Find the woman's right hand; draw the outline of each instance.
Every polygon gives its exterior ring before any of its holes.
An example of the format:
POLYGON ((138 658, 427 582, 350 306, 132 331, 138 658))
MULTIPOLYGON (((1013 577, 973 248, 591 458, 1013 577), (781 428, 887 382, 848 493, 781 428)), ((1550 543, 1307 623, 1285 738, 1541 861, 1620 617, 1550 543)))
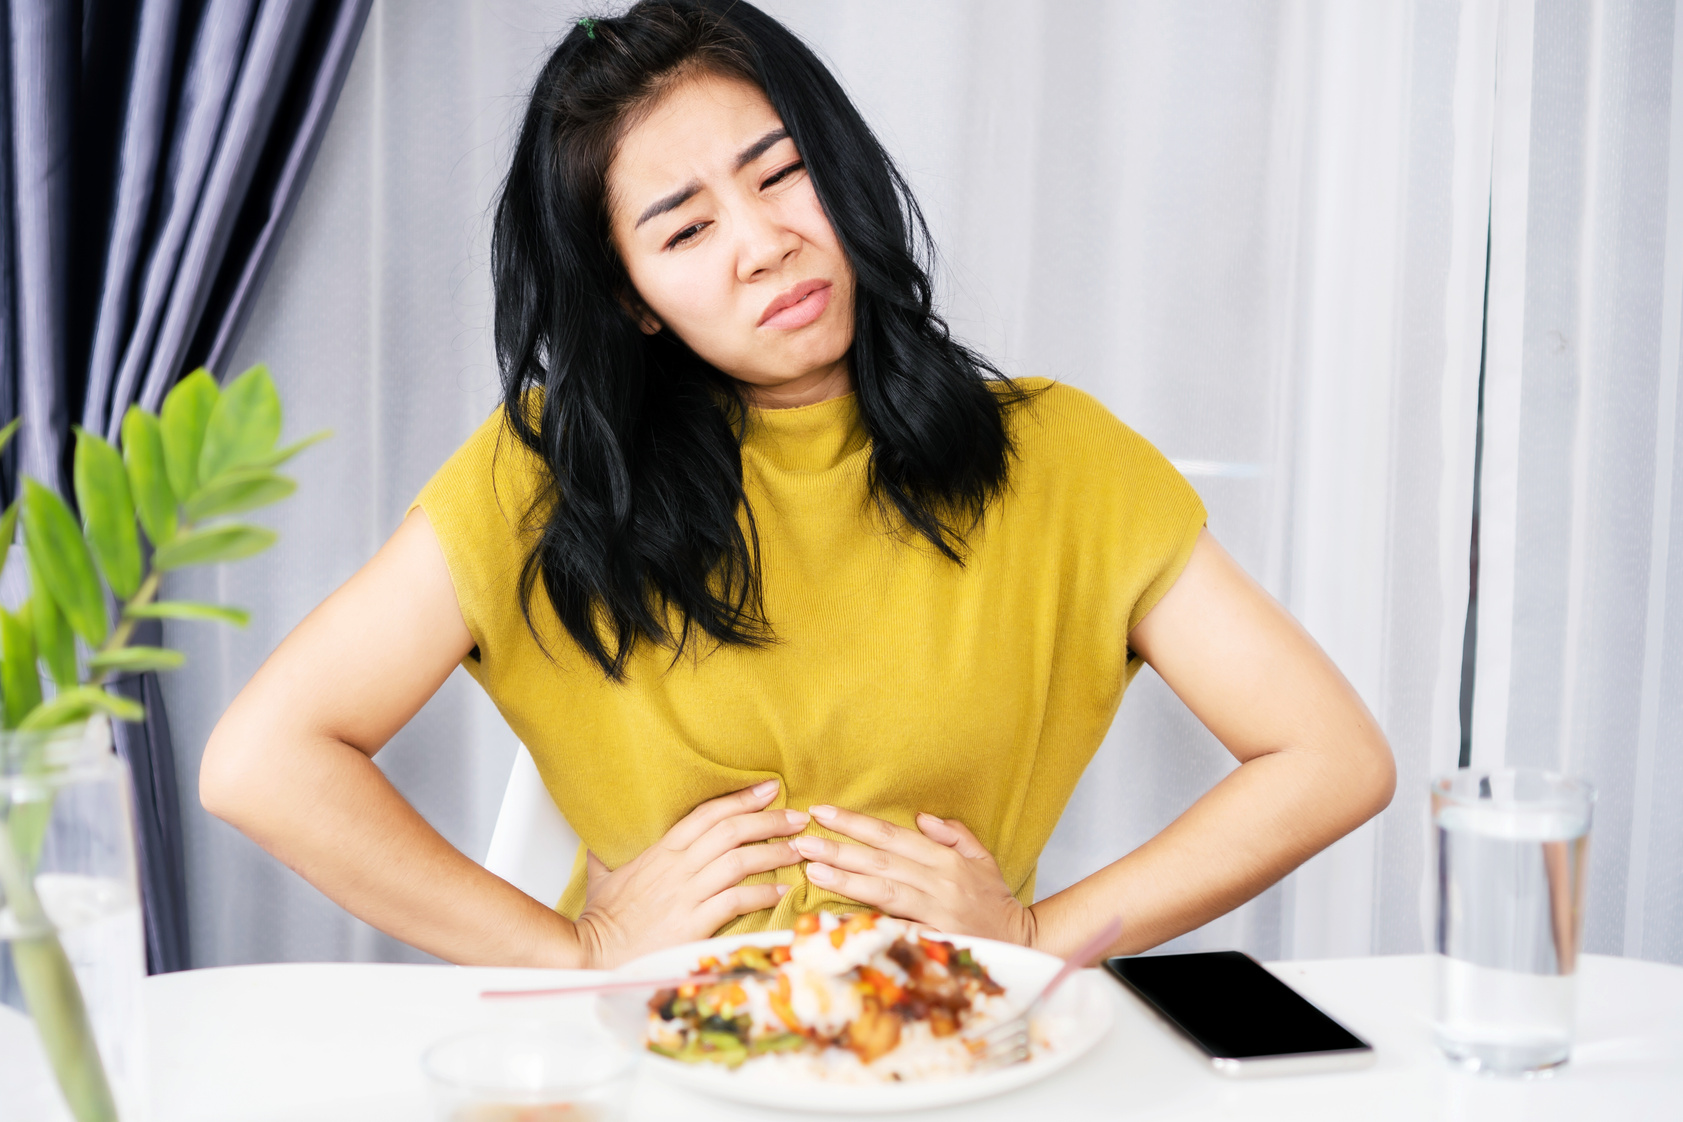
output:
POLYGON ((587 968, 610 969, 639 956, 665 947, 705 939, 735 917, 774 906, 789 887, 781 884, 740 884, 745 876, 799 863, 803 859, 789 841, 777 840, 802 831, 810 817, 803 811, 764 809, 777 793, 778 781, 774 779, 703 803, 674 825, 661 839, 626 864, 610 872, 594 853, 587 853, 586 904, 575 926, 587 968))

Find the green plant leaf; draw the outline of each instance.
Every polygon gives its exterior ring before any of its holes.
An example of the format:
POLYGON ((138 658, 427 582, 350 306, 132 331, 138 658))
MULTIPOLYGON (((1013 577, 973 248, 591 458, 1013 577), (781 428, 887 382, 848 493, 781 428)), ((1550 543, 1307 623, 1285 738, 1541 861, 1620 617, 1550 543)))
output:
POLYGON ((125 614, 131 618, 206 621, 227 623, 240 628, 247 626, 250 620, 250 613, 246 610, 227 606, 185 601, 164 601, 130 607, 125 614))
POLYGON ((4 692, 4 726, 15 729, 24 718, 41 704, 41 688, 36 663, 36 648, 28 617, 27 604, 23 613, 15 614, 0 606, 0 651, 4 652, 0 664, 0 687, 4 692))
POLYGON ((44 581, 31 562, 30 571, 33 593, 29 601, 31 622, 39 655, 46 664, 50 674, 61 690, 77 684, 78 672, 74 637, 67 619, 50 594, 44 581))
POLYGON ((183 502, 198 488, 198 467, 208 421, 222 393, 207 369, 201 368, 183 378, 164 398, 160 412, 160 428, 168 480, 174 496, 183 502))
POLYGON ((22 419, 21 415, 16 417, 0 429, 0 452, 4 451, 21 426, 22 419))
POLYGON ((142 706, 131 699, 111 694, 95 686, 80 686, 63 692, 36 708, 19 726, 22 730, 37 731, 55 728, 80 720, 96 712, 101 712, 128 722, 144 721, 145 712, 142 706))
POLYGON ((159 547, 154 554, 153 563, 156 568, 164 571, 195 565, 238 560, 258 553, 272 545, 277 538, 276 532, 267 528, 243 524, 230 524, 195 530, 180 534, 168 544, 159 547))
POLYGON ((279 397, 267 368, 259 363, 243 373, 224 388, 209 417, 197 468, 200 485, 209 484, 224 472, 243 467, 274 450, 281 429, 282 413, 279 397))
POLYGON ((206 484, 186 505, 187 519, 193 522, 247 511, 271 504, 289 496, 297 489, 293 479, 263 470, 241 469, 225 472, 206 484))
POLYGON ((0 570, 2 570, 16 536, 16 527, 21 508, 19 499, 15 499, 0 517, 0 570))
POLYGON ((100 674, 108 671, 135 672, 173 670, 184 664, 185 656, 180 652, 165 648, 144 646, 131 646, 98 653, 89 660, 89 670, 100 674))
POLYGON ((178 502, 169 480, 159 419, 136 405, 129 408, 122 424, 123 457, 133 498, 141 523, 154 546, 165 543, 175 536, 178 525, 178 502))
POLYGON ((126 468, 117 449, 102 438, 77 426, 73 473, 73 481, 86 537, 101 571, 116 597, 127 600, 138 590, 141 578, 141 559, 139 539, 126 468))
POLYGON ((104 643, 109 627, 104 595, 82 532, 66 504, 58 495, 34 479, 25 477, 22 516, 26 548, 38 574, 76 632, 92 648, 104 643))
POLYGON ((249 462, 247 466, 254 469, 273 469, 285 463, 302 451, 315 444, 330 438, 333 434, 332 430, 321 430, 302 439, 249 462))

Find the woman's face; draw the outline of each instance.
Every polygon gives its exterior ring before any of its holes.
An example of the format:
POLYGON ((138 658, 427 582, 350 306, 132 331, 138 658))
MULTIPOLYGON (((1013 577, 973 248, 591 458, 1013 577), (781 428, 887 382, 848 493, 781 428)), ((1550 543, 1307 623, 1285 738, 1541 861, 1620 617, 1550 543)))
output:
POLYGON ((636 312, 646 331, 671 330, 705 361, 745 384, 756 405, 799 406, 837 396, 851 389, 845 357, 853 337, 854 276, 822 208, 796 148, 763 92, 745 81, 702 73, 675 86, 623 137, 607 174, 611 235, 636 290, 636 312))

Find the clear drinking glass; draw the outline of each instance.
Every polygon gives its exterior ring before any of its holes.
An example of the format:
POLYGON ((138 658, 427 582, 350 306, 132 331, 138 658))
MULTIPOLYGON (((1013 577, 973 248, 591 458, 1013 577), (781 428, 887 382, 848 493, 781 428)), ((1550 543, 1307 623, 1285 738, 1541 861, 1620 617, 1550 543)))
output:
POLYGON ((126 1122, 146 1116, 141 1000, 145 963, 127 767, 113 752, 109 723, 100 718, 46 733, 0 732, 0 860, 0 1002, 30 1014, 64 1097, 89 1112, 108 1101, 126 1122))
POLYGON ((1583 781, 1529 769, 1464 770, 1432 781, 1431 804, 1437 873, 1436 930, 1437 974, 1436 1042, 1450 1059, 1475 1070, 1509 1073, 1537 1072, 1566 1062, 1570 1052, 1575 1004, 1575 969, 1580 940, 1593 789, 1583 781))
POLYGON ((561 1024, 498 1027, 466 1033, 435 1044, 422 1056, 423 1067, 432 1085, 438 1122, 616 1122, 625 1117, 637 1056, 597 1030, 561 1024))

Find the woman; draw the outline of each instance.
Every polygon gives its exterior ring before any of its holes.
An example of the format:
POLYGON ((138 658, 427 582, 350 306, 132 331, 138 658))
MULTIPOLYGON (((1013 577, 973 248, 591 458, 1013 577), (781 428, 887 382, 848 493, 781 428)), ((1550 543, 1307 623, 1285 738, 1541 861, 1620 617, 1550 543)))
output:
POLYGON ((437 474, 380 553, 290 635, 230 707, 205 750, 202 800, 359 917, 454 962, 607 967, 665 945, 864 904, 941 928, 1067 952, 1116 913, 1126 920, 1114 953, 1139 951, 1227 912, 1384 807, 1395 779, 1388 747, 1360 700, 1312 641, 1208 535, 1199 498, 1158 453, 1086 395, 1045 381, 1010 382, 946 335, 917 253, 927 234, 902 179, 829 72, 789 31, 741 0, 646 0, 619 18, 579 21, 539 76, 495 217, 496 332, 506 403, 437 474), (491 694, 583 842, 571 886, 551 911, 457 853, 399 797, 370 759, 461 662, 491 694), (1242 764, 1155 839, 1063 892, 1034 902, 1035 862, 1134 673, 1148 662, 1242 764))

